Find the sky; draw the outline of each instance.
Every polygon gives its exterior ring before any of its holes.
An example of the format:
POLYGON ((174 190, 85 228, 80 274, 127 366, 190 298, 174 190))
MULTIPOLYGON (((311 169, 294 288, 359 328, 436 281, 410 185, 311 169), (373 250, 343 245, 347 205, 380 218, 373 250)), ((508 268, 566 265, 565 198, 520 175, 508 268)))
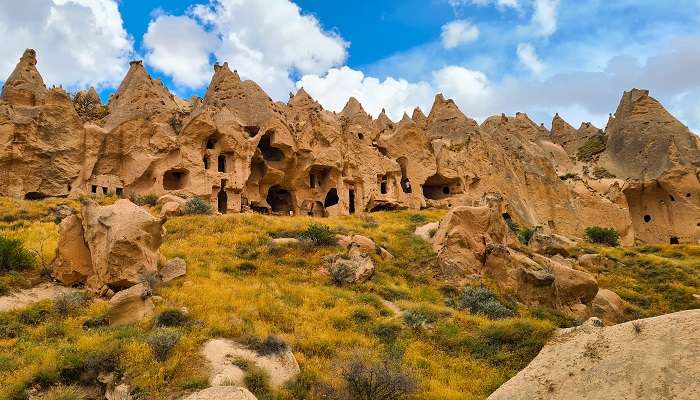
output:
POLYGON ((327 109, 340 112, 350 96, 356 97, 370 114, 376 117, 383 107, 394 121, 417 106, 428 113, 437 92, 454 99, 465 114, 480 121, 493 114, 525 112, 534 120, 549 125, 555 112, 575 126, 589 121, 602 128, 625 90, 644 87, 694 132, 700 130, 700 0, 385 0, 363 1, 291 0, 25 0, 0 2, 0 80, 9 75, 26 47, 38 51, 38 67, 48 85, 60 85, 72 92, 94 85, 106 101, 127 73, 130 59, 142 59, 152 76, 161 78, 169 89, 182 98, 204 94, 213 73, 213 63, 227 61, 244 79, 253 79, 274 99, 284 101, 302 86, 327 109))

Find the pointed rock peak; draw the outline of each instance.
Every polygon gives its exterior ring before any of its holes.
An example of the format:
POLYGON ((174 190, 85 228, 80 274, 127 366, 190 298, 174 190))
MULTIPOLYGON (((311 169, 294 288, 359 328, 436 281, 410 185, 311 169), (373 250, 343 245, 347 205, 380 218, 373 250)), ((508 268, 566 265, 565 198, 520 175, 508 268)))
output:
POLYGON ((91 104, 102 104, 101 99, 98 94, 94 87, 90 87, 89 89, 80 91, 75 94, 75 102, 82 101, 87 102, 91 104))
POLYGON ((341 112, 340 111, 340 116, 350 119, 357 117, 361 117, 363 120, 365 119, 371 122, 371 118, 366 112, 359 101, 354 97, 350 97, 348 101, 341 112))
POLYGON ((393 124, 393 122, 388 116, 385 109, 383 107, 382 109, 378 117, 377 116, 377 121, 383 124, 389 124, 389 125, 393 124))
POLYGON ((413 110, 412 119, 416 122, 422 122, 427 120, 427 117, 420 108, 421 107, 417 107, 413 110))
MULTIPOLYGON (((415 120, 415 118, 411 118, 405 111, 400 122, 401 123, 407 123, 414 122, 415 120)), ((415 111, 414 114, 415 116, 415 111)))
POLYGON ((438 114, 439 113, 441 114, 446 112, 458 115, 463 117, 467 117, 459 109, 455 103, 452 99, 447 99, 441 94, 437 94, 430 112, 429 119, 438 114))
POLYGON ((42 103, 45 98, 47 93, 47 89, 39 72, 36 67, 37 63, 36 52, 32 49, 26 49, 14 70, 5 82, 2 92, 2 99, 13 105, 35 106, 42 103))
POLYGON ((557 113, 556 113, 552 121, 552 134, 555 135, 563 134, 567 134, 575 130, 574 128, 557 113))
POLYGON ((296 107, 304 106, 312 104, 318 104, 308 93, 302 86, 295 94, 291 95, 289 100, 288 105, 293 106, 298 106, 296 107))

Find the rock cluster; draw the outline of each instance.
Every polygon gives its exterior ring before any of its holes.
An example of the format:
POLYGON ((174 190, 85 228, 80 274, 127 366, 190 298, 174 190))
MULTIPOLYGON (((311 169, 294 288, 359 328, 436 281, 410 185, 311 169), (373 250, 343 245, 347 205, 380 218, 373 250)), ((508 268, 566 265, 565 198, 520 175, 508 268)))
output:
MULTIPOLYGON (((580 269, 578 260, 564 257, 569 255, 568 249, 576 244, 555 234, 546 235, 536 232, 530 240, 532 246, 525 250, 519 250, 516 238, 500 215, 499 205, 473 207, 465 206, 453 208, 442 221, 433 239, 433 247, 438 255, 438 261, 443 275, 459 279, 467 276, 488 277, 505 290, 511 291, 524 303, 533 306, 547 306, 561 311, 581 320, 593 316, 599 317, 609 324, 619 323, 623 318, 623 304, 618 295, 611 291, 600 288, 592 275, 580 269)), ((595 262, 587 257, 587 263, 595 262)))
MULTIPOLYGON (((498 197, 504 199, 502 213, 523 226, 541 226, 546 232, 579 238, 588 225, 616 228, 624 242, 697 242, 700 238, 700 155, 697 138, 645 91, 635 90, 624 94, 620 106, 605 131, 586 123, 576 130, 556 115, 550 132, 523 114, 494 116, 479 125, 459 110, 454 102, 438 95, 427 117, 419 108, 396 123, 382 113, 375 119, 366 113, 358 101, 351 98, 340 114, 326 111, 301 88, 287 103, 272 101, 256 83, 242 80, 227 64, 218 65, 205 96, 185 101, 173 96, 161 82, 150 77, 142 63, 136 60, 107 105, 95 104, 94 91, 84 91, 75 102, 60 88, 47 89, 39 73, 35 51, 27 50, 3 88, 0 110, 0 195, 33 199, 49 196, 106 195, 173 194, 204 197, 221 213, 249 211, 322 216, 343 215, 378 210, 483 204, 485 198, 498 197), (95 110, 83 110, 92 103, 95 110)), ((164 215, 176 213, 182 201, 176 200, 162 205, 164 215)))

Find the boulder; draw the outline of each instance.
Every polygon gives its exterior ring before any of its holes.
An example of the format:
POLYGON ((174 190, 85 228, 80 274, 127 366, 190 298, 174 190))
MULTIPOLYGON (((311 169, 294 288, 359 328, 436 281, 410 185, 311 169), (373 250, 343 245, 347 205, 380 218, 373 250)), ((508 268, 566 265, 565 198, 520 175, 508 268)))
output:
POLYGON ((338 244, 342 247, 346 248, 349 253, 356 254, 368 255, 377 253, 377 246, 372 239, 362 235, 337 235, 338 244))
POLYGON ((480 273, 485 260, 485 253, 487 246, 492 244, 509 245, 514 244, 517 240, 506 224, 501 214, 496 208, 460 206, 452 209, 440 223, 439 228, 433 238, 433 247, 438 255, 438 262, 444 274, 449 276, 462 275, 470 273, 480 273))
POLYGON ((223 339, 211 339, 203 345, 202 352, 210 367, 210 384, 214 386, 236 384, 243 384, 244 371, 239 367, 235 365, 230 361, 240 358, 249 362, 264 370, 269 374, 271 383, 274 388, 279 388, 300 372, 299 366, 291 350, 287 349, 282 352, 264 355, 231 340, 223 339))
POLYGON ((439 222, 433 222, 421 226, 417 226, 414 233, 418 236, 422 238, 429 243, 432 242, 433 238, 439 227, 439 222))
POLYGON ((110 325, 119 326, 138 322, 152 315, 155 307, 151 299, 151 290, 143 284, 137 284, 128 289, 117 292, 109 301, 108 305, 109 307, 106 315, 110 325))
POLYGON ((244 388, 232 386, 216 386, 205 389, 182 398, 180 400, 258 400, 251 392, 244 388))
POLYGON ((583 254, 578 257, 578 263, 584 268, 597 270, 603 268, 611 268, 617 264, 612 260, 603 255, 599 254, 583 254))
POLYGON ((660 399, 693 400, 700 397, 700 339, 696 328, 700 325, 700 310, 690 310, 606 327, 588 324, 568 330, 552 338, 529 365, 489 396, 488 400, 555 400, 660 399))
POLYGON ((185 275, 187 271, 187 266, 185 260, 179 257, 177 257, 170 260, 160 269, 159 273, 161 281, 165 283, 177 278, 185 275))
POLYGON ((184 206, 176 202, 166 202, 161 208, 159 216, 162 218, 167 217, 175 216, 180 214, 184 206))
POLYGON ((275 238, 271 241, 273 245, 274 245, 282 247, 286 247, 298 245, 300 243, 299 239, 295 238, 275 238))
POLYGON ((346 283, 361 283, 365 282, 371 278, 375 271, 375 266, 372 260, 368 255, 355 252, 349 255, 349 258, 344 258, 339 256, 335 257, 331 264, 330 269, 332 271, 344 271, 345 273, 343 280, 346 283))
POLYGON ((168 203, 175 203, 182 207, 186 204, 187 200, 179 196, 178 196, 171 194, 167 194, 158 198, 156 205, 160 205, 162 206, 168 203))
POLYGON ((577 245, 575 242, 563 236, 553 233, 546 233, 540 228, 535 231, 528 244, 536 252, 543 255, 549 255, 549 256, 557 254, 567 257, 569 256, 569 249, 577 245))
POLYGON ((90 290, 97 291, 105 285, 116 291, 127 288, 139 283, 143 274, 157 272, 157 264, 160 257, 159 248, 165 232, 162 226, 164 221, 154 218, 144 209, 125 199, 121 199, 109 206, 101 206, 90 200, 84 200, 81 214, 70 216, 61 222, 59 245, 57 251, 57 256, 53 263, 54 276, 64 284, 85 283, 90 290))
POLYGON ((589 314, 601 319, 607 325, 613 325, 624 321, 624 310, 625 308, 623 300, 613 291, 606 289, 599 289, 595 297, 589 305, 589 314))

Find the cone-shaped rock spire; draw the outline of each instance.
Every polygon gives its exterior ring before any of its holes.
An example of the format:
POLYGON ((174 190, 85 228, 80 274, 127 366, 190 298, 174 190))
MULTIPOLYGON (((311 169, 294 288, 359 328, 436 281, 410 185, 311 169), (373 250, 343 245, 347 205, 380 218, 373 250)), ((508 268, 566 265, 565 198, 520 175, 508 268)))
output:
POLYGON ((47 89, 39 72, 36 67, 37 62, 35 49, 26 49, 14 70, 5 82, 2 92, 2 99, 7 102, 13 105, 26 106, 33 106, 42 104, 46 97, 47 93, 47 89))

